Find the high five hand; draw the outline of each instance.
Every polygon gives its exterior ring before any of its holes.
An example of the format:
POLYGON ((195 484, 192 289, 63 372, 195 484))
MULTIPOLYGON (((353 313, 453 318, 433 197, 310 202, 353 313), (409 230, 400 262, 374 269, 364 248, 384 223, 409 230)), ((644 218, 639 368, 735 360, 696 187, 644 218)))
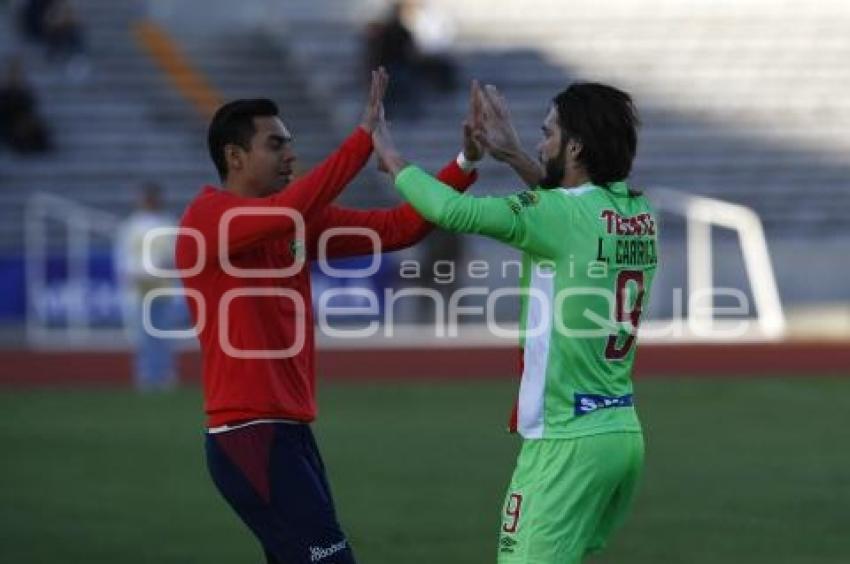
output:
POLYGON ((382 105, 384 96, 387 88, 389 77, 384 67, 379 67, 378 69, 371 72, 371 81, 368 99, 361 119, 360 126, 367 132, 371 134, 375 129, 382 117, 382 105))
POLYGON ((519 137, 513 125, 506 100, 494 85, 488 85, 483 89, 478 88, 478 93, 482 106, 483 126, 476 134, 477 139, 496 160, 504 161, 522 152, 519 137))
POLYGON ((473 80, 471 84, 468 113, 463 123, 463 152, 466 159, 473 162, 478 161, 484 156, 484 147, 480 141, 476 138, 476 134, 483 131, 483 118, 482 97, 480 91, 480 86, 477 80, 473 80))

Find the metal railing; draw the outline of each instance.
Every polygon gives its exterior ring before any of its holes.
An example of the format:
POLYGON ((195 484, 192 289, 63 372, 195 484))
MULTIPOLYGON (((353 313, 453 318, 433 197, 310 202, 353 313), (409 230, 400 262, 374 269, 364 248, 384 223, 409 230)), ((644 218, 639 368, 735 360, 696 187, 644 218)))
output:
POLYGON ((667 188, 651 189, 651 200, 656 209, 679 215, 686 219, 687 279, 689 297, 699 296, 703 307, 689 307, 687 318, 681 320, 655 321, 647 325, 645 333, 652 339, 653 330, 665 322, 680 341, 778 340, 786 335, 786 321, 778 290, 767 243, 761 221, 755 211, 747 207, 711 198, 684 193, 667 188), (750 284, 757 316, 754 320, 716 320, 714 304, 715 288, 713 281, 714 259, 711 230, 714 226, 733 230, 738 236, 747 278, 750 284))
MULTIPOLYGON (((687 278, 689 299, 699 294, 703 307, 689 307, 686 316, 658 319, 641 323, 640 334, 642 342, 709 342, 768 341, 782 339, 786 334, 786 322, 761 221, 754 211, 744 206, 663 188, 651 189, 651 199, 657 210, 681 216, 686 222, 687 278), (737 234, 748 280, 751 286, 756 317, 743 319, 717 319, 714 313, 713 254, 712 227, 730 229, 737 234)), ((42 348, 89 348, 127 346, 121 330, 92 329, 85 293, 90 283, 89 261, 93 233, 113 237, 120 220, 117 215, 88 207, 57 195, 38 193, 28 200, 25 215, 25 271, 27 290, 26 336, 29 345, 42 348), (38 309, 48 287, 48 229, 50 220, 64 223, 68 232, 65 256, 67 267, 66 286, 69 292, 67 321, 63 327, 51 327, 38 309)), ((462 346, 464 342, 484 346, 516 344, 494 335, 488 337, 480 327, 463 327, 453 339, 437 338, 432 327, 408 326, 393 332, 395 336, 382 338, 381 333, 363 342, 338 341, 320 334, 319 339, 322 346, 334 347, 431 346, 462 346)))
POLYGON ((102 341, 103 334, 93 336, 86 304, 86 292, 90 282, 89 259, 91 255, 91 237, 94 232, 110 237, 115 233, 120 219, 117 215, 85 206, 67 198, 45 193, 37 193, 28 199, 25 211, 25 233, 24 248, 26 295, 26 335, 29 345, 39 347, 76 347, 90 345, 96 340, 102 341), (63 223, 67 228, 68 237, 65 247, 65 256, 67 267, 67 288, 71 295, 68 300, 68 319, 63 328, 51 328, 44 320, 44 316, 38 312, 45 305, 40 302, 47 293, 48 280, 49 240, 48 228, 51 220, 63 223))

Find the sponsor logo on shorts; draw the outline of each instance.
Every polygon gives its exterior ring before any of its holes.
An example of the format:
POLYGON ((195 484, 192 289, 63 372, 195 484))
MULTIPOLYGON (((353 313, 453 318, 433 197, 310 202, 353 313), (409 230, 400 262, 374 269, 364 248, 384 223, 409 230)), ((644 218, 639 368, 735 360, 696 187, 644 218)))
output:
POLYGON ((333 555, 346 549, 347 547, 347 539, 342 539, 344 540, 326 547, 309 546, 310 556, 310 562, 319 562, 333 555))
POLYGON ((633 405, 633 395, 629 394, 621 396, 609 396, 590 394, 574 394, 575 415, 578 416, 584 415, 602 409, 620 407, 629 407, 633 405))

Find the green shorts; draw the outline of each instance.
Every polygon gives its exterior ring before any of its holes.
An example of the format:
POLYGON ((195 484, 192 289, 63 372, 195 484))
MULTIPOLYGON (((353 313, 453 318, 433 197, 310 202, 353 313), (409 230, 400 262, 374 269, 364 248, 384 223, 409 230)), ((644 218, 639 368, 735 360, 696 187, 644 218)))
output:
POLYGON ((578 564, 588 554, 602 549, 613 531, 622 524, 632 504, 643 465, 644 449, 642 433, 616 432, 569 439, 528 439, 524 441, 504 504, 498 550, 498 564, 578 564))

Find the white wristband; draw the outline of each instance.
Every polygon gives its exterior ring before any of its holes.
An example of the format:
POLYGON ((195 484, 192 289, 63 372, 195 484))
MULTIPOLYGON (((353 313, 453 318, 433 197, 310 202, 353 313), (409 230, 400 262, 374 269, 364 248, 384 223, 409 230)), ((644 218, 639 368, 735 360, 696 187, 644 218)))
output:
POLYGON ((460 169, 467 173, 473 171, 476 167, 478 161, 472 161, 467 158, 462 150, 458 155, 456 161, 457 164, 460 169))

